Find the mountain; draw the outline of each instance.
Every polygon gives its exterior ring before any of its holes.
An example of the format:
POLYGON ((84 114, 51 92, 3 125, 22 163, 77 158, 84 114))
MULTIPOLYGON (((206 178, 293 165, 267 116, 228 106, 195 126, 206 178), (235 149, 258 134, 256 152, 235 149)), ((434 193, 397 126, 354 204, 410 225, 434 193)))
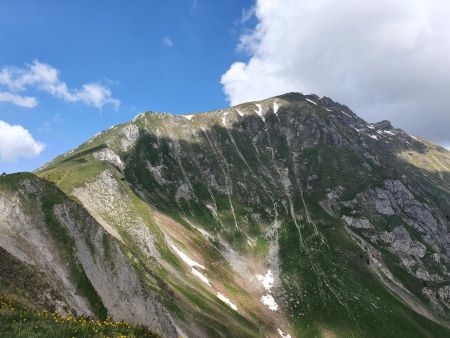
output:
POLYGON ((13 277, 7 272, 0 275, 2 293, 26 306, 101 319, 107 317, 145 326, 160 336, 171 337, 450 337, 450 151, 394 128, 387 120, 370 125, 348 108, 325 97, 289 93, 276 97, 220 110, 184 116, 151 112, 139 114, 131 122, 112 127, 32 173, 11 174, 0 178, 0 246, 4 255, 24 266, 13 277), (36 283, 22 283, 24 273, 36 283))

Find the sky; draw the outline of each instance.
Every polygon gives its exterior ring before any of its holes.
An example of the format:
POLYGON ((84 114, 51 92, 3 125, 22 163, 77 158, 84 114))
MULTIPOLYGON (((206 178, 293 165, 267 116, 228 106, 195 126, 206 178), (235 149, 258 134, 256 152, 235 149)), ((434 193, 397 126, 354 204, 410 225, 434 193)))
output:
POLYGON ((447 96, 450 90, 450 2, 442 0, 381 0, 369 2, 365 0, 196 0, 136 1, 102 0, 90 1, 0 0, 0 172, 31 171, 87 140, 98 132, 116 124, 128 121, 141 111, 159 111, 185 114, 221 108, 243 102, 260 99, 292 91, 328 96, 351 107, 356 113, 370 122, 388 119, 396 126, 445 146, 450 146, 450 114, 447 96))

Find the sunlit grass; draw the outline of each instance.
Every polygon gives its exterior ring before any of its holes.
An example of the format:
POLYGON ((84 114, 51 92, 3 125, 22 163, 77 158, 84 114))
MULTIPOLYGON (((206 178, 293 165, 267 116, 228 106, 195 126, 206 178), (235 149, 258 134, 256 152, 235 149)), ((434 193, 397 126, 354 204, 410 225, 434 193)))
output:
POLYGON ((54 312, 42 311, 30 311, 4 296, 0 296, 0 337, 112 337, 118 338, 133 337, 159 337, 151 332, 145 327, 133 325, 127 322, 119 321, 114 321, 110 318, 103 320, 97 320, 92 318, 80 317, 69 315, 62 315, 54 312))

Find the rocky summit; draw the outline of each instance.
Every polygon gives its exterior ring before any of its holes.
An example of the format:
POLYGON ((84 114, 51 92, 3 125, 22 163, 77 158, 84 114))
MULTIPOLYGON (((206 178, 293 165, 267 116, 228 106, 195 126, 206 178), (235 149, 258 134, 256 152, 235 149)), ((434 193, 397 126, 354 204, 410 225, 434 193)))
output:
POLYGON ((326 97, 289 93, 284 95, 210 112, 187 115, 147 112, 138 115, 131 122, 115 126, 96 135, 78 148, 58 157, 35 172, 5 175, 0 178, 0 295, 11 304, 28 313, 30 326, 42 311, 71 318, 128 323, 136 328, 145 327, 148 336, 185 337, 450 337, 450 151, 394 127, 387 121, 369 124, 346 107, 326 97))

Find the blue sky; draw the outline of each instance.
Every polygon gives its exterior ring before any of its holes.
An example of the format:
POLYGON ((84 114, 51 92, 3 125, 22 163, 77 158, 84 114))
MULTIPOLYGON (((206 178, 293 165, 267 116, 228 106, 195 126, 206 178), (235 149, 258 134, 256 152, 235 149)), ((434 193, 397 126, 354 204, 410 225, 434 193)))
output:
POLYGON ((45 143, 45 149, 35 158, 18 158, 14 161, 0 162, 0 171, 15 171, 32 170, 56 156, 78 145, 99 131, 118 123, 127 121, 141 111, 149 110, 179 113, 187 113, 220 108, 228 105, 220 83, 220 78, 234 60, 246 57, 235 48, 243 28, 240 22, 243 11, 251 7, 252 1, 222 0, 218 1, 196 0, 138 1, 38 1, 12 0, 0 2, 0 67, 13 67, 25 69, 36 60, 59 70, 59 81, 65 83, 69 89, 77 90, 87 83, 96 83, 110 89, 112 97, 121 101, 117 110, 112 104, 106 104, 99 108, 80 101, 69 102, 31 86, 19 95, 34 96, 39 103, 34 108, 20 107, 9 102, 0 102, 0 119, 10 125, 20 125, 31 133, 34 140, 45 143))
POLYGON ((379 0, 375 2, 360 0, 132 0, 76 0, 0 0, 0 172, 32 170, 85 141, 99 131, 130 119, 140 112, 150 110, 182 114, 205 111, 294 91, 326 96, 347 105, 369 123, 386 119, 408 132, 450 148, 450 109, 448 103, 448 93, 450 86, 450 2, 445 0, 379 0))

